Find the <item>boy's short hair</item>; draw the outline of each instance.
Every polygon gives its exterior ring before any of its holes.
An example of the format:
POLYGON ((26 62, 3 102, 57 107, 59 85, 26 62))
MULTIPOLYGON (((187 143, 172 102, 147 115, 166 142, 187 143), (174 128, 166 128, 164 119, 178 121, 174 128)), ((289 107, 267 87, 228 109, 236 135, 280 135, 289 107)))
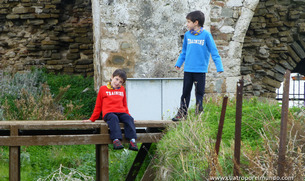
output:
POLYGON ((190 12, 188 15, 187 13, 186 19, 191 20, 193 22, 197 21, 196 20, 198 21, 198 25, 202 27, 203 27, 203 25, 205 21, 205 16, 203 12, 199 11, 192 11, 194 12, 190 12))
POLYGON ((113 75, 113 77, 118 76, 123 79, 124 83, 126 82, 127 76, 125 71, 121 69, 116 69, 113 73, 112 77, 113 75))

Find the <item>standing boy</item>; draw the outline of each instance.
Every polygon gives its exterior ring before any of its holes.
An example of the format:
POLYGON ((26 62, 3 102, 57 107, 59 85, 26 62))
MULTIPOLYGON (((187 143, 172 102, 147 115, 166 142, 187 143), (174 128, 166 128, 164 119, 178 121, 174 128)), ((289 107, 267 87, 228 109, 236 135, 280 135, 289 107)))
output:
POLYGON ((209 60, 211 55, 214 62, 219 73, 223 72, 223 67, 221 59, 212 36, 209 32, 203 29, 203 25, 205 20, 204 14, 200 11, 192 11, 186 17, 188 30, 185 34, 183 44, 182 51, 175 65, 175 69, 179 70, 185 61, 184 69, 183 94, 182 92, 180 107, 176 116, 171 120, 175 121, 179 121, 181 119, 186 118, 193 84, 195 84, 196 106, 196 113, 198 114, 204 110, 202 104, 205 87, 205 82, 206 74, 208 71, 209 60))
POLYGON ((113 141, 113 145, 114 149, 122 149, 124 148, 121 142, 122 138, 122 134, 119 123, 121 122, 125 124, 124 125, 125 135, 126 139, 130 140, 129 148, 130 150, 139 151, 135 140, 137 137, 133 117, 130 116, 129 111, 127 105, 126 92, 123 85, 127 78, 126 72, 121 69, 116 69, 113 73, 111 80, 107 85, 101 86, 99 92, 97 96, 96 103, 92 116, 89 120, 85 120, 82 122, 93 122, 99 118, 102 111, 102 117, 108 125, 110 130, 110 137, 113 141))

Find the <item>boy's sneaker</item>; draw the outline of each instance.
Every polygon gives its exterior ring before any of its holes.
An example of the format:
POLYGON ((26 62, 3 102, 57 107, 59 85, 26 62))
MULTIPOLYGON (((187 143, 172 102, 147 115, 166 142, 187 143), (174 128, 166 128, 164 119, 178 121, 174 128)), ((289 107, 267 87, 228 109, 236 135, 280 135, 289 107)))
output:
POLYGON ((135 141, 130 141, 129 148, 129 149, 134 151, 138 151, 138 149, 137 145, 135 141))
POLYGON ((172 117, 172 121, 179 121, 186 118, 186 116, 182 116, 178 113, 173 119, 172 117))
POLYGON ((120 140, 116 139, 113 141, 113 148, 117 150, 122 149, 125 147, 121 144, 120 140))

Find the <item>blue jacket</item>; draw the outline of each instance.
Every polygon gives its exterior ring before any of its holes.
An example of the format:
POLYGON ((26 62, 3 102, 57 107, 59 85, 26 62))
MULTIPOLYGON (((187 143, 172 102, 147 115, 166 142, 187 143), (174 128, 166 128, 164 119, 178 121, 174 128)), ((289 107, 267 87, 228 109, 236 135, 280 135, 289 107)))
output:
POLYGON ((175 66, 181 67, 185 61, 184 70, 186 72, 203 73, 207 73, 208 71, 208 67, 209 63, 210 55, 212 55, 212 58, 216 66, 217 72, 221 72, 224 71, 220 55, 219 54, 212 36, 208 31, 204 30, 198 35, 194 35, 189 32, 191 31, 187 31, 184 36, 184 40, 183 44, 182 51, 177 61, 175 66))

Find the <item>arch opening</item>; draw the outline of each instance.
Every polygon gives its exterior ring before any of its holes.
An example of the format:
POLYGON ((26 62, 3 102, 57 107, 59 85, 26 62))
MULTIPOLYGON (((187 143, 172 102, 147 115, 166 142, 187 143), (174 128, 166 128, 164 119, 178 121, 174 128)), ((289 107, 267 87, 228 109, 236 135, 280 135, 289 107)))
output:
POLYGON ((244 90, 246 96, 253 96, 273 98, 277 98, 277 91, 281 86, 284 79, 284 75, 287 69, 295 73, 299 73, 304 76, 305 70, 305 42, 305 2, 297 2, 289 0, 278 1, 275 5, 269 2, 260 2, 256 10, 253 18, 251 22, 245 38, 243 49, 241 67, 241 75, 247 77, 247 81, 244 90))

